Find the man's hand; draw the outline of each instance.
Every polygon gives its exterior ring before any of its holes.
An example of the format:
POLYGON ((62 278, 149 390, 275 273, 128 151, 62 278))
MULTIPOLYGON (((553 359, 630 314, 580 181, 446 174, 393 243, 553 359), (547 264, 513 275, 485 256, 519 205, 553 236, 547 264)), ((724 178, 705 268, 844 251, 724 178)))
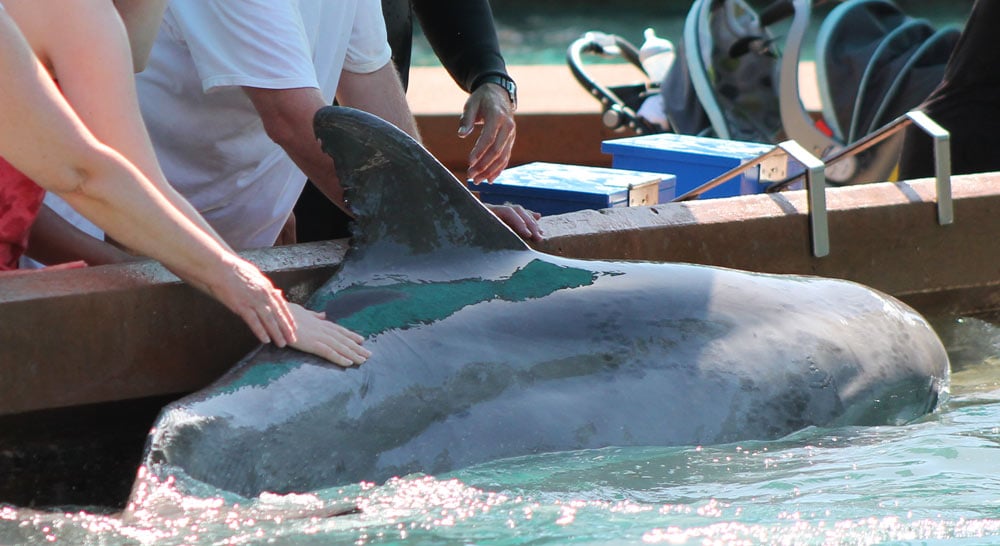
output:
POLYGON ((482 130, 469 156, 468 178, 476 183, 493 181, 503 170, 509 162, 515 138, 516 128, 514 118, 514 107, 506 90, 493 83, 486 83, 479 86, 470 96, 465 104, 458 131, 460 137, 464 138, 473 133, 474 125, 482 125, 482 130))
POLYGON ((543 233, 537 221, 541 218, 541 214, 526 209, 519 205, 499 205, 487 204, 486 207, 515 232, 524 239, 534 241, 541 241, 543 233))

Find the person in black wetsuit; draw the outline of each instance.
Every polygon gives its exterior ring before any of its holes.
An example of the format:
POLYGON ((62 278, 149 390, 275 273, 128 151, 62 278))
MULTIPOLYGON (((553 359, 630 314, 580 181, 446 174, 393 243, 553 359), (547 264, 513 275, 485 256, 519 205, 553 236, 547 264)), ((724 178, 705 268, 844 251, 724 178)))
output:
MULTIPOLYGON (((1000 93, 1000 43, 995 35, 1000 27, 1000 2, 993 0, 976 0, 956 47, 949 59, 942 82, 918 108, 951 133, 952 173, 959 174, 1000 171, 1000 93)), ((906 130, 900 164, 900 178, 905 180, 935 176, 931 139, 914 126, 906 130)))
POLYGON ((458 134, 463 137, 472 133, 474 124, 483 123, 483 129, 470 155, 469 178, 477 182, 492 180, 501 172, 508 162, 515 135, 514 111, 516 107, 516 85, 508 73, 500 50, 489 0, 382 0, 389 44, 393 52, 393 61, 406 89, 411 56, 413 15, 417 17, 424 32, 435 53, 456 83, 471 96, 466 102, 458 134))
MULTIPOLYGON (((382 0, 383 11, 394 64, 406 89, 411 59, 413 21, 415 15, 435 53, 458 85, 471 95, 465 105, 457 134, 463 138, 473 133, 474 125, 482 124, 482 129, 470 154, 468 178, 477 182, 493 180, 508 165, 515 135, 516 86, 508 73, 500 50, 489 0, 382 0)), ((297 242, 306 242, 350 236, 348 225, 349 217, 326 199, 313 184, 308 182, 294 209, 297 242)), ((519 208, 494 211, 506 222, 515 221, 514 214, 539 216, 519 208)))

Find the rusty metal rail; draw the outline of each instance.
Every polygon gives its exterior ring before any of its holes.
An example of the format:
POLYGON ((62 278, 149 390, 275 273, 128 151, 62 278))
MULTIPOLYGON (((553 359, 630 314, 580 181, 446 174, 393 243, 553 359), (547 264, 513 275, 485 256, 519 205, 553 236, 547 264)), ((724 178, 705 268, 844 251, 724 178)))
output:
POLYGON ((699 199, 703 194, 741 175, 751 168, 762 168, 771 159, 783 156, 793 158, 805 168, 770 185, 765 192, 773 192, 786 189, 804 177, 809 207, 809 218, 813 255, 820 258, 830 252, 825 194, 826 182, 826 168, 836 168, 838 163, 854 160, 857 155, 883 142, 911 125, 915 125, 933 139, 935 165, 936 195, 938 224, 943 225, 951 224, 954 220, 951 184, 950 134, 923 112, 911 111, 850 146, 841 149, 821 160, 793 140, 784 141, 768 152, 740 165, 697 187, 675 198, 674 203, 699 199))
POLYGON ((793 140, 781 142, 771 150, 722 174, 714 179, 675 198, 673 202, 679 202, 697 199, 704 193, 725 183, 749 169, 759 167, 770 159, 782 156, 791 157, 804 166, 804 170, 797 178, 805 176, 806 182, 807 198, 809 205, 809 221, 813 256, 820 257, 829 255, 830 246, 825 194, 825 182, 824 163, 793 140))

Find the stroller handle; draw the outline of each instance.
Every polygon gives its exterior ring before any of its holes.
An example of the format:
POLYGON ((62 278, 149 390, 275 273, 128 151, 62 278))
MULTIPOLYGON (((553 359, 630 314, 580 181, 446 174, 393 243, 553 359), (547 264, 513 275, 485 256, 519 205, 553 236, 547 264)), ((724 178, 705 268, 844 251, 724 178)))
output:
POLYGON ((588 92, 599 100, 602 106, 602 119, 605 125, 612 129, 627 126, 638 134, 650 134, 660 132, 660 130, 638 115, 634 108, 627 105, 625 100, 617 93, 616 89, 599 84, 586 73, 582 55, 586 53, 603 56, 620 56, 648 76, 640 61, 638 48, 620 36, 594 31, 590 31, 570 45, 567 50, 567 62, 573 76, 588 92))
POLYGON ((620 36, 596 31, 588 31, 580 38, 572 43, 569 49, 569 56, 579 60, 583 52, 603 56, 613 57, 620 56, 644 72, 641 62, 638 48, 630 42, 620 36))

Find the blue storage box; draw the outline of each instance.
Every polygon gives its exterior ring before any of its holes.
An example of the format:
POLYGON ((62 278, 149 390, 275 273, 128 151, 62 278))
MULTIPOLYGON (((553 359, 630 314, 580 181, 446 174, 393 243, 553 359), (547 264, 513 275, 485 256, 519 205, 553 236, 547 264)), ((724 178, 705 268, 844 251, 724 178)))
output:
POLYGON ((470 190, 477 194, 482 202, 492 204, 514 203, 544 215, 560 214, 580 210, 630 206, 651 205, 673 200, 675 176, 658 173, 640 172, 619 169, 535 162, 507 169, 491 184, 469 184, 470 190))
MULTIPOLYGON (((681 195, 709 181, 739 165, 774 149, 773 145, 726 140, 669 133, 663 133, 603 141, 602 152, 612 154, 612 167, 617 168, 671 174, 676 175, 676 194, 681 195)), ((760 183, 759 167, 755 167, 720 186, 703 194, 704 198, 732 196, 764 192, 766 185, 760 183)))

